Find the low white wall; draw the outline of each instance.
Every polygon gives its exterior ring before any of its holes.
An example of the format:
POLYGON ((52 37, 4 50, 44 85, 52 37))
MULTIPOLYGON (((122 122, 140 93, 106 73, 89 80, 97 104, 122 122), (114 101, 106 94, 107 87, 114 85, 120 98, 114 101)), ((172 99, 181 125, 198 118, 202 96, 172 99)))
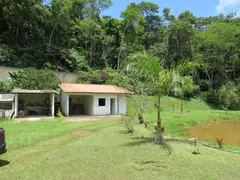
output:
POLYGON ((118 114, 126 114, 126 95, 124 94, 122 95, 118 95, 118 114))
POLYGON ((0 107, 0 118, 8 118, 13 111, 14 109, 14 103, 12 102, 8 102, 4 103, 1 104, 9 104, 7 105, 11 107, 12 108, 7 108, 1 109, 0 107))
POLYGON ((63 113, 63 115, 69 116, 69 95, 68 94, 63 92, 64 91, 61 91, 60 96, 60 103, 61 109, 63 113))

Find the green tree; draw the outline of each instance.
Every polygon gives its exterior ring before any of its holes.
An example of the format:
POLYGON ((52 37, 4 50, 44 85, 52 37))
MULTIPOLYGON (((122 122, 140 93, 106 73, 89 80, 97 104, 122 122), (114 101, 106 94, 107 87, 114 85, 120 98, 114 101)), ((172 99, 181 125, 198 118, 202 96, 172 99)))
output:
POLYGON ((173 90, 175 94, 176 95, 180 97, 181 99, 181 109, 180 116, 183 117, 184 103, 184 99, 187 97, 191 96, 191 95, 193 91, 195 86, 191 76, 183 76, 185 77, 179 76, 179 81, 176 85, 173 90))
POLYGON ((10 73, 10 76, 12 80, 12 85, 14 88, 18 88, 34 90, 53 89, 57 89, 60 82, 59 78, 57 76, 54 71, 46 69, 42 69, 38 70, 33 68, 26 68, 17 72, 10 73))
POLYGON ((136 45, 139 41, 138 40, 138 35, 143 32, 144 28, 142 25, 145 20, 144 16, 141 14, 137 5, 138 4, 132 3, 127 7, 127 9, 122 12, 121 16, 123 19, 123 32, 122 32, 120 44, 118 56, 117 70, 121 69, 120 68, 120 65, 121 57, 124 45, 131 46, 132 44, 136 45))
POLYGON ((148 80, 150 79, 153 85, 153 87, 156 92, 156 94, 158 98, 157 105, 158 109, 157 120, 156 131, 157 131, 155 139, 155 143, 159 144, 163 144, 164 143, 163 134, 164 127, 162 126, 161 113, 161 98, 169 93, 169 91, 173 88, 178 81, 179 79, 179 75, 173 70, 166 70, 162 68, 162 67, 156 58, 149 55, 150 54, 144 53, 138 53, 136 54, 132 55, 137 57, 133 58, 136 60, 127 66, 129 71, 134 70, 136 70, 140 73, 144 74, 148 80))
POLYGON ((226 114, 230 106, 233 106, 239 103, 240 100, 238 90, 234 83, 232 82, 227 82, 226 84, 222 85, 219 91, 219 99, 221 107, 222 108, 226 110, 226 114))

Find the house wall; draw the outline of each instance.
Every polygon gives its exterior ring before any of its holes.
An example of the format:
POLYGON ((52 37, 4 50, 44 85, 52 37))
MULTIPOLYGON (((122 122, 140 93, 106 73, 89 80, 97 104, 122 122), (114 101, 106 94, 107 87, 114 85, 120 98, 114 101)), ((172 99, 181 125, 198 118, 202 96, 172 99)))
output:
POLYGON ((61 109, 63 113, 63 115, 69 116, 69 94, 65 93, 62 91, 61 90, 60 97, 60 103, 61 109))
POLYGON ((115 99, 115 111, 117 108, 117 95, 115 94, 95 94, 94 96, 94 100, 93 115, 110 115, 111 113, 110 103, 110 99, 113 98, 115 99), (104 98, 106 99, 105 102, 106 103, 105 106, 99 106, 98 102, 99 100, 99 98, 104 98))
POLYGON ((118 114, 126 114, 126 95, 124 94, 122 95, 118 95, 118 114))
POLYGON ((86 104, 85 104, 86 106, 85 111, 86 109, 86 114, 89 115, 93 115, 93 103, 94 99, 93 96, 87 96, 86 100, 86 104))
POLYGON ((115 98, 115 114, 126 114, 126 96, 125 94, 121 95, 115 94, 100 94, 80 93, 65 93, 61 91, 60 98, 61 96, 60 102, 62 110, 65 114, 67 116, 69 116, 69 97, 73 98, 72 99, 72 103, 83 104, 84 104, 84 110, 86 115, 111 115, 111 98, 115 98), (105 106, 99 106, 99 98, 104 98, 106 103, 105 106))

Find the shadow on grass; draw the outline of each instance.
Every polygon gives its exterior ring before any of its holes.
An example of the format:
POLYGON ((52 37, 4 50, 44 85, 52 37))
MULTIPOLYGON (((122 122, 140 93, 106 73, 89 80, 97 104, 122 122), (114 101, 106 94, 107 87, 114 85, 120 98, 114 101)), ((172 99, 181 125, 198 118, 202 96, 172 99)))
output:
POLYGON ((11 162, 4 160, 0 160, 0 167, 2 167, 7 165, 11 162))
POLYGON ((169 156, 172 152, 172 148, 169 144, 167 140, 165 140, 165 143, 161 146, 160 147, 164 150, 168 152, 168 154, 169 156))
MULTIPOLYGON (((154 143, 155 141, 154 137, 133 137, 129 139, 135 140, 135 141, 127 143, 126 143, 122 146, 138 146, 143 145, 149 143, 153 143, 151 144, 158 145, 154 143)), ((159 145, 160 147, 161 148, 169 153, 167 154, 170 155, 172 151, 172 147, 169 145, 168 140, 165 140, 165 141, 164 145, 159 145)))
POLYGON ((122 146, 139 146, 143 144, 152 143, 154 142, 154 138, 150 137, 133 137, 129 139, 135 140, 135 141, 127 143, 126 143, 122 146))

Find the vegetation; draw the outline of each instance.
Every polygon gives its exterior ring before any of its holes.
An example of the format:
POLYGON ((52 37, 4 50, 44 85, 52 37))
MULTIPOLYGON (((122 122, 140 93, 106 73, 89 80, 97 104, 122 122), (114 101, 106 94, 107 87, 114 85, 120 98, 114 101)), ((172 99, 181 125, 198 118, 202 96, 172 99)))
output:
POLYGON ((125 116, 122 116, 121 120, 121 124, 123 124, 123 125, 127 131, 127 133, 133 133, 134 131, 134 127, 136 123, 135 118, 133 116, 127 115, 123 115, 125 116))
POLYGON ((1 168, 0 175, 3 179, 84 179, 148 179, 193 179, 197 177, 201 179, 236 179, 240 176, 239 171, 239 155, 222 151, 210 149, 199 145, 199 149, 202 154, 196 156, 192 154, 194 147, 190 144, 171 141, 167 141, 167 147, 161 148, 152 143, 152 133, 140 126, 136 126, 136 131, 130 135, 121 133, 123 129, 118 120, 98 121, 94 121, 78 123, 61 123, 60 121, 44 122, 38 122, 15 124, 11 121, 4 121, 0 120, 0 126, 6 127, 6 138, 8 145, 8 152, 1 156, 0 164, 1 168), (78 135, 74 134, 75 131, 81 132, 81 130, 90 131, 88 135, 79 133, 78 135))
MULTIPOLYGON (((0 5, 0 64, 6 66, 43 68, 80 73, 78 83, 116 84, 140 94, 155 95, 159 94, 152 84, 151 74, 157 77, 161 70, 174 71, 182 77, 188 77, 193 80, 194 85, 189 87, 194 87, 190 97, 200 95, 209 103, 215 106, 226 109, 239 109, 240 101, 226 102, 234 96, 239 96, 240 92, 239 84, 240 74, 239 48, 240 19, 234 12, 225 16, 221 14, 216 16, 206 17, 197 17, 189 11, 182 12, 178 16, 174 16, 169 8, 160 9, 158 5, 150 2, 130 3, 128 7, 121 12, 121 19, 105 16, 101 17, 100 13, 112 5, 112 0, 103 0, 99 1, 93 0, 52 0, 48 3, 41 0, 1 0, 0 5), (154 74, 141 73, 139 69, 130 73, 128 69, 129 65, 134 64, 138 58, 142 59, 145 66, 155 58, 156 63, 150 71, 154 71, 154 74), (226 90, 222 87, 231 81, 235 90, 227 97, 222 96, 226 90)), ((178 96, 185 100, 189 95, 181 93, 176 95, 172 92, 170 96, 178 96)), ((0 92, 8 91, 0 85, 0 92)), ((180 83, 179 87, 183 87, 184 83, 180 83)))
POLYGON ((60 81, 55 72, 51 70, 45 69, 38 70, 33 68, 26 68, 17 72, 10 73, 11 78, 12 82, 9 86, 25 89, 37 90, 42 89, 57 89, 60 82, 60 81))
MULTIPOLYGON (((0 93, 9 93, 12 88, 41 89, 56 89, 59 81, 54 71, 66 71, 80 74, 77 83, 110 84, 115 84, 142 95, 129 97, 128 116, 123 117, 121 128, 117 121, 105 121, 78 123, 62 123, 60 119, 50 122, 38 122, 15 124, 11 121, 1 120, 0 125, 5 128, 8 147, 8 152, 0 157, 8 161, 0 160, 1 171, 0 177, 4 179, 131 179, 179 179, 179 173, 182 179, 239 179, 239 159, 237 155, 196 146, 202 152, 198 157, 192 155, 192 148, 189 144, 170 142, 163 139, 163 130, 166 135, 183 137, 187 135, 183 128, 213 119, 210 112, 216 112, 208 106, 205 101, 213 107, 222 108, 230 113, 219 113, 218 119, 239 119, 239 114, 234 110, 240 109, 240 48, 240 18, 234 13, 208 17, 197 17, 189 11, 182 12, 177 16, 172 15, 169 8, 163 8, 161 17, 159 5, 149 2, 131 3, 121 14, 121 19, 106 16, 100 17, 101 12, 111 6, 112 0, 52 0, 47 4, 42 0, 1 0, 0 5, 0 65, 20 67, 25 69, 11 74, 12 83, 0 82, 0 93), (145 124, 145 130, 142 125, 137 125, 134 116, 138 117, 140 122, 145 124), (132 137, 121 133, 125 126, 132 137), (151 142, 155 135, 155 143, 165 145, 160 148, 151 142), (80 135, 82 130, 89 131, 87 136, 80 135), (181 100, 180 107, 176 98, 181 100), (79 131, 78 136, 73 132, 79 131)), ((223 140, 217 139, 218 145, 221 150, 223 140)))

